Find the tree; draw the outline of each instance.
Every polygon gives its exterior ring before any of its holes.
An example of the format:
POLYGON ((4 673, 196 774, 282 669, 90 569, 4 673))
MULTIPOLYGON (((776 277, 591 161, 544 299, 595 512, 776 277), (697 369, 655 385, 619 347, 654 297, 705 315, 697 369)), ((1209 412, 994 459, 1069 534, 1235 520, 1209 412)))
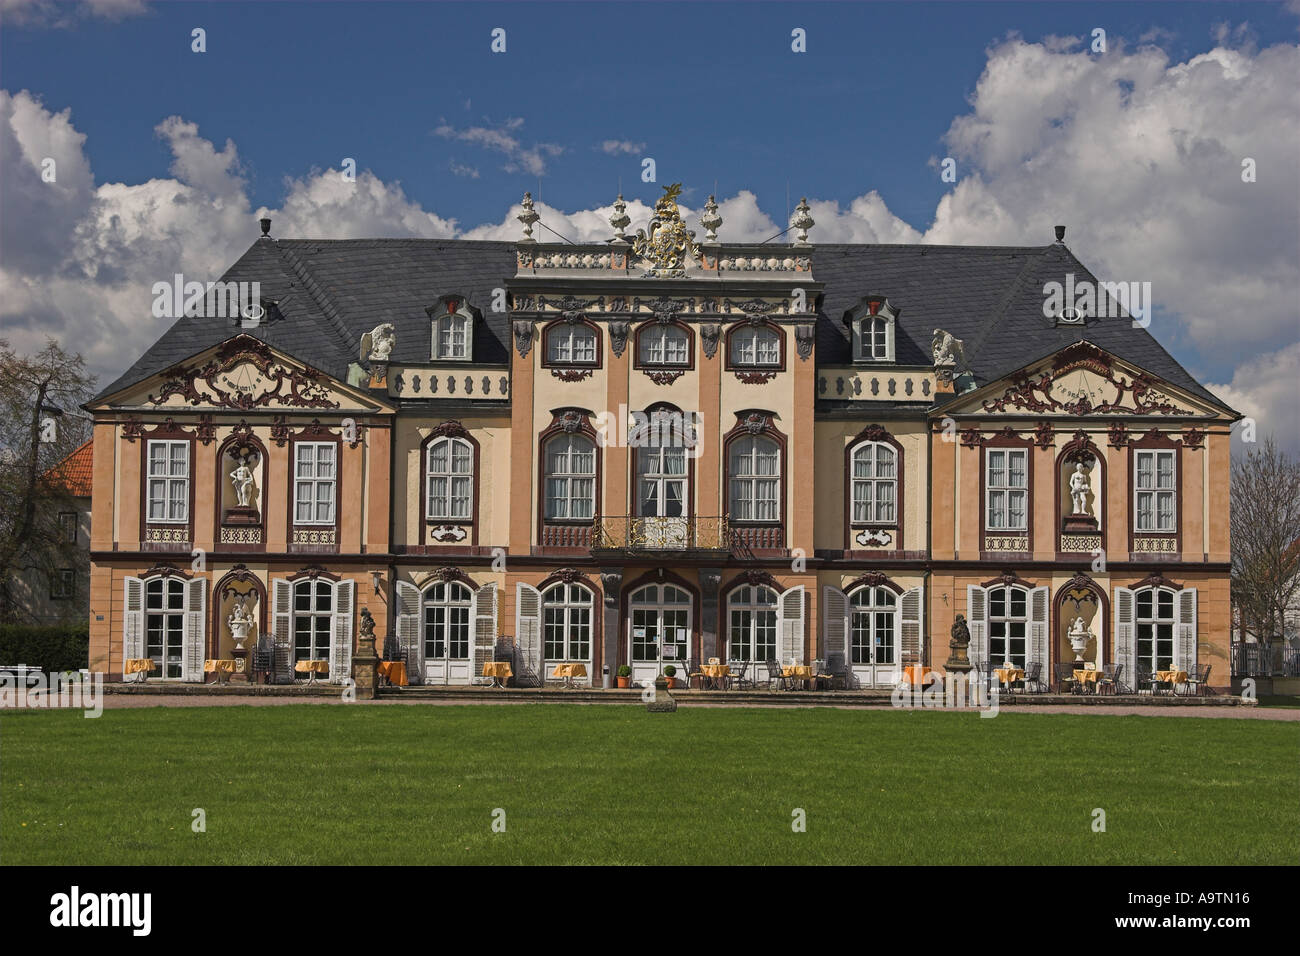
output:
POLYGON ((58 525, 58 512, 71 509, 70 497, 61 483, 41 478, 91 436, 91 424, 79 407, 93 396, 95 383, 80 354, 67 354, 52 337, 35 356, 20 355, 0 338, 0 622, 14 622, 25 615, 17 600, 17 576, 32 571, 48 574, 67 564, 75 546, 65 543, 58 525))
POLYGON ((1294 614, 1300 589, 1300 459, 1291 459, 1269 438, 1260 446, 1232 464, 1231 485, 1232 598, 1243 634, 1251 634, 1264 642, 1284 635, 1289 616, 1294 614))

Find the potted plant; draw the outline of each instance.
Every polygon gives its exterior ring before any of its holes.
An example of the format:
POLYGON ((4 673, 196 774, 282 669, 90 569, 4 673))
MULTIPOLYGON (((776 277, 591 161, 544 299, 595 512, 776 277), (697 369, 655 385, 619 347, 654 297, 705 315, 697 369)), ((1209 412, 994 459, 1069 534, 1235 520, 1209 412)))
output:
POLYGON ((663 674, 667 681, 667 685, 669 689, 675 688, 675 676, 677 672, 675 665, 669 664, 664 667, 663 674))
POLYGON ((628 688, 630 685, 630 680, 632 671, 630 666, 626 664, 619 667, 617 673, 617 686, 620 688, 628 688))

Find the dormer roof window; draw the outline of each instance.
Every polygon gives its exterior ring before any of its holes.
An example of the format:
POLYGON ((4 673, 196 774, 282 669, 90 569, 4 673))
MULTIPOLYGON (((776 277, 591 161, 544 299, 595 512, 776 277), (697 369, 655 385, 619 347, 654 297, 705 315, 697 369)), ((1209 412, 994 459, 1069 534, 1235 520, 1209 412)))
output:
POLYGON ((851 330, 854 361, 864 363, 893 363, 895 359, 896 323, 898 312, 883 296, 868 296, 848 314, 847 321, 851 330))
POLYGON ((473 330, 473 315, 462 296, 446 296, 439 300, 439 304, 428 310, 432 320, 431 358, 436 361, 441 360, 468 361, 472 359, 473 330))

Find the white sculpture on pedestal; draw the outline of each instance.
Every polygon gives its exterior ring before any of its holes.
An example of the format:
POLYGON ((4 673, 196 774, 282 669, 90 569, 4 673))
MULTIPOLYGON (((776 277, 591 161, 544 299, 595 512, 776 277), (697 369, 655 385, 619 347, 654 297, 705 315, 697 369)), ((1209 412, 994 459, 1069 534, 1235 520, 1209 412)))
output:
POLYGON ((236 468, 229 475, 236 491, 238 506, 243 507, 250 507, 251 492, 254 481, 254 476, 246 460, 240 460, 236 468))
POLYGON ((1070 477, 1070 491, 1075 515, 1089 515, 1087 499, 1091 491, 1090 477, 1082 462, 1078 462, 1075 467, 1075 471, 1070 477))
POLYGON ((1089 627, 1081 616, 1076 616, 1067 636, 1072 649, 1076 655, 1075 660, 1082 661, 1082 656, 1093 636, 1089 627))
POLYGON ((233 610, 228 620, 231 637, 235 641, 237 650, 242 651, 244 641, 248 640, 250 631, 254 623, 254 619, 247 607, 248 596, 238 597, 233 610))

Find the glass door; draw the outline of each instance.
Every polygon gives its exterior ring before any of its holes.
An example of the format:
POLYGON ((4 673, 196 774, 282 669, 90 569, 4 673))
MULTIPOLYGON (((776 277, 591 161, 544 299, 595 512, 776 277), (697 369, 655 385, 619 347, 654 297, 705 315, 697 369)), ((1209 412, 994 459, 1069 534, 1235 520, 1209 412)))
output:
POLYGON ((688 539, 686 508, 687 482, 687 468, 685 448, 681 445, 669 446, 650 445, 637 450, 637 514, 639 518, 637 541, 643 547, 654 549, 685 548, 688 539))

